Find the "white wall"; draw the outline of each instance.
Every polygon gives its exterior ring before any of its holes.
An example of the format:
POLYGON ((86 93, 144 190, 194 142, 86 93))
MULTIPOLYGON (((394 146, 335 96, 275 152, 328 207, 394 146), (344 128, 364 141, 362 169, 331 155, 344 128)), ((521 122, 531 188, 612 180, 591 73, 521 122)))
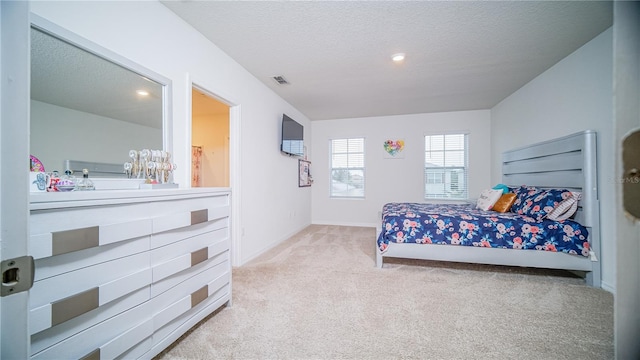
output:
POLYGON ((490 110, 468 111, 360 118, 318 121, 312 122, 313 136, 313 161, 311 171, 314 181, 312 188, 312 222, 316 224, 327 224, 369 226, 375 226, 378 222, 378 212, 386 202, 424 202, 424 135, 442 133, 469 132, 469 198, 476 198, 482 190, 493 186, 490 180, 491 153, 490 110), (330 140, 350 137, 365 137, 365 199, 329 198, 330 161, 330 140), (389 140, 405 139, 404 159, 384 159, 383 141, 389 140))
POLYGON ((200 187, 229 187, 229 144, 228 140, 230 132, 229 125, 229 113, 223 115, 193 116, 192 133, 192 145, 202 147, 200 187))
POLYGON ((597 131, 598 143, 598 179, 602 229, 601 259, 603 288, 613 292, 615 288, 615 260, 616 246, 614 204, 615 168, 613 138, 613 126, 612 29, 608 29, 495 106, 491 111, 492 155, 492 182, 498 182, 501 176, 499 155, 505 150, 589 129, 597 131))
MULTIPOLYGON (((239 251, 242 264, 307 226, 311 220, 311 193, 297 188, 297 161, 281 155, 279 148, 281 115, 287 113, 305 126, 305 138, 310 139, 310 123, 308 119, 274 93, 194 29, 160 3, 153 1, 128 2, 124 1, 31 2, 31 11, 46 19, 172 80, 173 154, 179 169, 189 169, 191 152, 190 111, 191 105, 188 101, 192 87, 189 78, 199 86, 239 107, 241 116, 240 135, 241 178, 239 187, 232 189, 235 197, 241 197, 240 217, 232 220, 243 228, 239 251), (278 214, 292 214, 284 218, 278 214)), ((183 186, 188 186, 190 179, 187 171, 177 171, 174 179, 183 186)))
POLYGON ((43 164, 46 171, 58 170, 62 174, 64 170, 64 160, 72 160, 122 164, 129 160, 129 150, 152 149, 162 149, 162 131, 158 129, 78 111, 37 101, 31 99, 30 148, 31 154, 37 157, 43 164))

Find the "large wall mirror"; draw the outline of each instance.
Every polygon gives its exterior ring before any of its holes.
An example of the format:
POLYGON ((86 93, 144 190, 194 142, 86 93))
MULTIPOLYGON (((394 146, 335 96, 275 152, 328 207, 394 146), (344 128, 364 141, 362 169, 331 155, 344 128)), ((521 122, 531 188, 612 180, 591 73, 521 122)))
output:
POLYGON ((170 92, 170 80, 52 23, 32 13, 31 42, 31 105, 30 128, 30 153, 39 160, 47 171, 59 170, 62 174, 69 161, 86 164, 97 177, 124 177, 123 163, 129 160, 129 150, 160 149, 171 151, 170 92))

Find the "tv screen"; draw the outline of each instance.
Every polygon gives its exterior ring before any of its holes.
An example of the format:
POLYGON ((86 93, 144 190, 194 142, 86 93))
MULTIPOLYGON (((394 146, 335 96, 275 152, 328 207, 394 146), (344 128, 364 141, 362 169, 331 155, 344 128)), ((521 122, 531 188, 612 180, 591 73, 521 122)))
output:
POLYGON ((303 126, 295 121, 285 114, 283 114, 282 123, 282 136, 281 151, 287 154, 294 156, 304 156, 304 148, 303 135, 304 131, 303 126))

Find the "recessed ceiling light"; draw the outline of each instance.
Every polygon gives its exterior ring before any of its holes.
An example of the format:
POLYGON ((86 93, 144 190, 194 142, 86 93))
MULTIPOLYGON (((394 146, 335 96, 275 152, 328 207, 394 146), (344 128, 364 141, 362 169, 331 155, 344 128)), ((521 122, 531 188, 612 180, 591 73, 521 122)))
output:
POLYGON ((405 54, 403 53, 395 53, 397 54, 393 54, 392 57, 391 57, 394 62, 400 62, 404 60, 405 58, 405 54))
POLYGON ((149 92, 144 90, 137 90, 136 93, 141 96, 148 96, 149 94, 149 92))

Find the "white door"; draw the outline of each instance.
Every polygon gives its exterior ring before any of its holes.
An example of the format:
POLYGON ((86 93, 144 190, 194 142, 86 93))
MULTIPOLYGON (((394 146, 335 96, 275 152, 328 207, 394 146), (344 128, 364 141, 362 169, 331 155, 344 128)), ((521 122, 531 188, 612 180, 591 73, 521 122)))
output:
MULTIPOLYGON (((637 342, 640 335, 640 264, 640 220, 635 220, 623 210, 623 185, 640 186, 636 177, 623 170, 622 157, 623 139, 632 132, 640 130, 640 2, 615 1, 614 6, 614 119, 617 170, 621 180, 616 182, 616 193, 619 200, 616 207, 617 229, 617 242, 615 312, 614 327, 616 359, 640 359, 640 347, 637 342)), ((634 161, 640 164, 640 153, 637 149, 630 154, 636 154, 634 161)))
MULTIPOLYGON (((29 3, 21 1, 0 1, 0 33, 2 40, 0 52, 1 77, 0 82, 0 260, 17 258, 27 255, 28 216, 29 212, 28 171, 29 139, 29 110, 30 88, 29 79, 30 63, 29 59, 30 37, 29 3)), ((28 291, 0 296, 0 359, 27 359, 29 354, 28 317, 28 291)), ((12 282, 7 282, 3 272, 2 288, 10 291, 12 282)))

